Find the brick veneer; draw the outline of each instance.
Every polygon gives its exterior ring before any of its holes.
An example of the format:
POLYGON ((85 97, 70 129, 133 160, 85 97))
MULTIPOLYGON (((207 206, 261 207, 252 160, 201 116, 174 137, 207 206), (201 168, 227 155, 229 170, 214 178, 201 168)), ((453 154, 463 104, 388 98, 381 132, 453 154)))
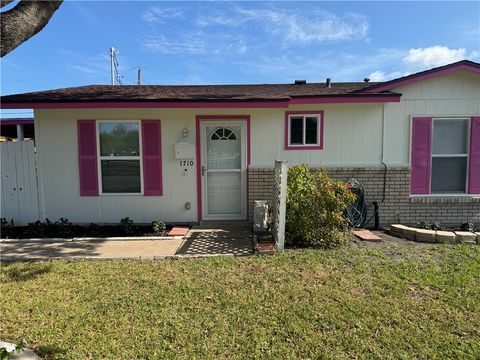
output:
MULTIPOLYGON (((420 221, 437 222, 446 226, 457 226, 464 222, 472 222, 478 226, 480 222, 480 198, 462 197, 410 197, 410 168, 403 166, 387 166, 385 200, 380 205, 380 220, 382 227, 394 223, 400 223, 408 225, 414 225, 420 221)), ((331 177, 338 179, 348 179, 353 177, 362 183, 364 187, 368 204, 368 219, 373 213, 373 201, 381 202, 383 198, 383 182, 385 170, 383 166, 374 166, 372 167, 326 167, 331 177)), ((273 192, 274 173, 273 168, 263 167, 250 167, 248 171, 249 217, 252 221, 253 213, 253 200, 271 200, 273 192)), ((369 225, 373 226, 373 219, 369 225)))

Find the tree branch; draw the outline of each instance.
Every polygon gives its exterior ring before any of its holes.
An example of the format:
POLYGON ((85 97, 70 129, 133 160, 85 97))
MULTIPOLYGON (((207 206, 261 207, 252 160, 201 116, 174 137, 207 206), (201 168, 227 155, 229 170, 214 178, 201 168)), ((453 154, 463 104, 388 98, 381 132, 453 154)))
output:
POLYGON ((63 0, 57 1, 21 0, 15 7, 8 11, 1 13, 1 57, 7 54, 42 30, 55 12, 62 4, 63 0))
POLYGON ((3 7, 14 1, 15 0, 0 0, 0 7, 3 7))

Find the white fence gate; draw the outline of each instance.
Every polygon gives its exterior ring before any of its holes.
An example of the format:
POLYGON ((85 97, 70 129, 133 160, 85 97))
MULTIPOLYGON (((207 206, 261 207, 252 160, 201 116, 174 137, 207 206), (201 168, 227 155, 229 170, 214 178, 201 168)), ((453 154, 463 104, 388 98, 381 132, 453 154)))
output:
POLYGON ((9 221, 13 219, 15 225, 25 225, 39 219, 39 201, 35 152, 33 139, 28 141, 8 142, 4 142, 0 143, 1 162, 1 206, 0 217, 5 218, 9 221))

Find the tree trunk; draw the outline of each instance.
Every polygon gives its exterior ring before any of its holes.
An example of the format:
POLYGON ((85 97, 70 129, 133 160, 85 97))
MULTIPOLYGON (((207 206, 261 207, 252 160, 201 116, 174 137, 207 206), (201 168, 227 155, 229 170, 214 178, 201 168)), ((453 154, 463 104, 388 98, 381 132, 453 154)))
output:
MULTIPOLYGON (((1 13, 1 57, 7 54, 24 42, 32 37, 45 27, 54 13, 62 5, 63 0, 57 1, 22 0, 13 8, 5 12, 1 13)), ((1 5, 3 6, 12 1, 2 0, 1 5)))

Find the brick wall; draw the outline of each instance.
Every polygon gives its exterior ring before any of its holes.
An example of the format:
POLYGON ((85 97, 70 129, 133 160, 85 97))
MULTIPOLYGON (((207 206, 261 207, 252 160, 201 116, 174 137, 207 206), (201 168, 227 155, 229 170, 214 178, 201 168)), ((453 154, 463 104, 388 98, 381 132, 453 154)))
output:
MULTIPOLYGON (((389 166, 385 176, 385 170, 383 166, 374 167, 333 167, 327 168, 331 177, 338 179, 348 179, 353 177, 362 183, 364 187, 368 204, 368 220, 373 214, 373 201, 383 202, 383 188, 384 174, 386 182, 384 202, 380 204, 380 221, 382 226, 398 222, 409 225, 414 225, 420 221, 437 222, 445 226, 457 226, 464 222, 472 222, 478 226, 480 222, 480 198, 458 197, 422 197, 410 198, 410 171, 409 167, 389 166)), ((248 176, 249 216, 251 221, 253 214, 253 200, 270 200, 273 193, 273 168, 262 168, 250 167, 248 176)), ((373 226, 373 218, 369 225, 373 226)))
POLYGON ((274 168, 256 168, 250 167, 248 170, 248 208, 249 220, 252 221, 253 217, 253 202, 256 200, 269 200, 269 206, 271 206, 271 200, 273 196, 274 178, 274 168))

